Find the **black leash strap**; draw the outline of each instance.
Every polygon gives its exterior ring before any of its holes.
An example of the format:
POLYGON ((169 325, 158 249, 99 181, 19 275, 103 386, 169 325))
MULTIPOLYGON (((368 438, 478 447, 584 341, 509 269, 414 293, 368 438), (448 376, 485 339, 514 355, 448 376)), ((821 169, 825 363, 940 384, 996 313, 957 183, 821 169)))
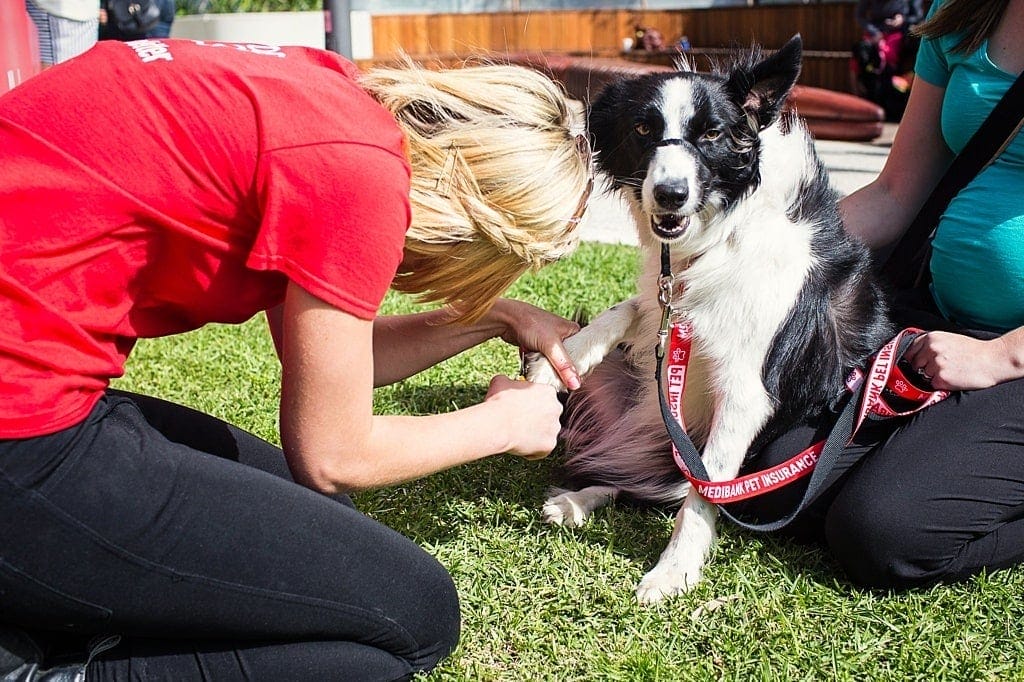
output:
MULTIPOLYGON (((803 497, 794 510, 781 519, 765 523, 750 523, 742 520, 732 514, 721 505, 717 505, 721 514, 730 521, 747 530, 766 532, 778 530, 786 526, 815 499, 827 477, 834 467, 843 451, 852 432, 855 417, 863 390, 863 383, 857 393, 847 393, 844 404, 826 442, 812 473, 803 497)), ((662 357, 658 357, 656 366, 661 413, 669 434, 688 470, 695 478, 707 481, 710 479, 699 453, 691 440, 671 413, 662 384, 662 357)))

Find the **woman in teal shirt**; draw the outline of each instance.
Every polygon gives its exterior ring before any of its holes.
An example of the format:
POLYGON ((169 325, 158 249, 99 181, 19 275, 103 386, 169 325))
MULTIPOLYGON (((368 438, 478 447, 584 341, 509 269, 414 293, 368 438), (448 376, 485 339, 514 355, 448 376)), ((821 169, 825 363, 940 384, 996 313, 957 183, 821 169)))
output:
MULTIPOLYGON (((937 0, 931 8, 927 22, 919 27, 925 37, 921 45, 911 99, 884 169, 875 181, 842 201, 847 230, 861 236, 871 247, 882 248, 897 241, 953 159, 1024 68, 1024 5, 1020 0, 937 0)), ((927 335, 915 348, 918 367, 931 377, 934 387, 959 390, 984 388, 1024 376, 1024 162, 1024 136, 1019 135, 997 159, 956 196, 941 219, 933 245, 931 265, 933 303, 946 318, 963 327, 998 332, 998 338, 986 341, 940 333, 927 335)))
MULTIPOLYGON (((847 450, 857 465, 837 464, 838 480, 801 515, 791 532, 823 540, 851 580, 869 587, 904 588, 960 579, 1024 562, 1024 136, 1020 136, 955 198, 940 221, 931 260, 930 329, 951 328, 972 334, 933 330, 915 340, 906 357, 937 388, 957 391, 951 397, 907 419, 878 422, 865 429, 847 450)), ((846 228, 879 251, 899 240, 953 159, 1024 68, 1024 0, 935 0, 927 21, 917 27, 923 36, 915 82, 888 160, 877 180, 841 201, 846 228)), ((749 467, 757 470, 784 459, 821 436, 810 427, 794 430, 765 449, 749 467)), ((793 508, 794 500, 781 496, 748 510, 767 520, 793 508)), ((899 321, 921 325, 920 319, 899 321)))
MULTIPOLYGON (((879 586, 906 586, 959 578, 1024 562, 1024 274, 1024 135, 1018 135, 1001 155, 958 194, 942 217, 933 244, 931 293, 936 310, 960 328, 993 331, 987 339, 936 330, 919 338, 907 353, 912 365, 937 388, 962 392, 908 421, 869 454, 843 485, 824 518, 829 544, 855 580, 879 586)), ((923 35, 911 97, 884 169, 874 182, 841 202, 847 229, 878 250, 895 242, 901 236, 951 162, 1024 68, 1024 0, 936 0, 918 31, 923 35)))

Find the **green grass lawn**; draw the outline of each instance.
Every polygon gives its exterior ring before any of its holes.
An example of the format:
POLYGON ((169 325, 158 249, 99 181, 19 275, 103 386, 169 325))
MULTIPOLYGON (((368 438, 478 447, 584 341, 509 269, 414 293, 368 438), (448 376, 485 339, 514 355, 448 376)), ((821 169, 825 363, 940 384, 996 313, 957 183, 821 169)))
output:
MULTIPOLYGON (((671 513, 614 506, 601 510, 581 529, 552 528, 540 522, 539 511, 559 457, 536 462, 503 455, 406 485, 356 496, 362 510, 410 537, 436 556, 453 574, 462 598, 463 638, 455 654, 432 675, 430 680, 737 680, 1024 680, 1024 570, 1004 571, 963 584, 897 594, 863 591, 849 585, 822 551, 724 526, 703 581, 693 592, 652 607, 639 607, 632 594, 637 581, 655 562, 671 531, 671 513), (694 612, 718 598, 722 605, 695 619, 694 612)), ((118 386, 179 401, 220 416, 275 442, 279 370, 262 318, 238 327, 212 326, 185 336, 141 343, 118 386)), ((520 281, 510 294, 567 316, 579 308, 592 314, 633 294, 637 252, 632 247, 585 244, 573 257, 520 281)), ((518 364, 516 350, 495 340, 400 384, 376 392, 377 412, 413 414, 450 410, 482 400, 493 373, 515 374, 518 364)), ((416 307, 397 295, 387 300, 386 312, 401 312, 416 307)))

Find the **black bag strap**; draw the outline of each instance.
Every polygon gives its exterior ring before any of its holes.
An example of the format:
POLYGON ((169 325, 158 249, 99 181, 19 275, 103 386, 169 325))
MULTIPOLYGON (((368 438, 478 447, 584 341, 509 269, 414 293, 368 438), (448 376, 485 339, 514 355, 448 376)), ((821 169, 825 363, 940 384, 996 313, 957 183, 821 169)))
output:
POLYGON ((928 256, 931 238, 941 216, 952 199, 979 173, 1000 155, 1024 124, 1024 72, 1010 87, 949 167, 887 259, 881 271, 898 289, 911 289, 921 285, 928 273, 928 256))

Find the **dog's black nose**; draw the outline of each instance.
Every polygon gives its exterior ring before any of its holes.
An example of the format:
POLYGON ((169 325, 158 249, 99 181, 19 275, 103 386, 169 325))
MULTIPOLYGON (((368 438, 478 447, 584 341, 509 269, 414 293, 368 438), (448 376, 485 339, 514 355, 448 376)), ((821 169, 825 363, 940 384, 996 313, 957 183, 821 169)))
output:
POLYGON ((654 189, 654 198, 660 208, 675 210, 683 206, 686 202, 689 196, 688 183, 684 182, 664 183, 658 184, 654 189))

